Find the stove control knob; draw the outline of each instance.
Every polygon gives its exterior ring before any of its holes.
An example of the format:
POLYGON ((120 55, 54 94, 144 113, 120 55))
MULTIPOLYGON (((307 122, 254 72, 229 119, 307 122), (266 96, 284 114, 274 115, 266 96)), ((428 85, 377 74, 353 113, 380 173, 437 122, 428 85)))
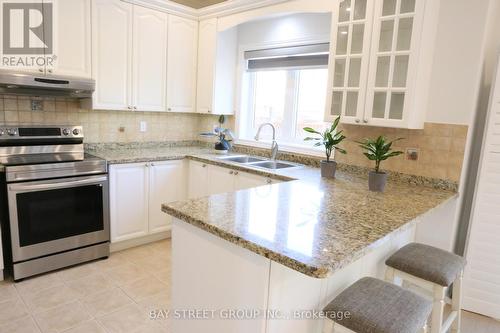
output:
POLYGON ((62 132, 64 134, 62 135, 68 136, 71 132, 69 129, 65 128, 64 128, 62 132))
POLYGON ((78 128, 74 128, 76 129, 73 129, 72 134, 76 136, 80 134, 80 130, 78 128))
POLYGON ((5 134, 5 130, 3 129, 4 128, 0 129, 0 136, 3 136, 5 134))
POLYGON ((14 136, 17 135, 17 129, 13 128, 11 128, 7 130, 7 134, 10 136, 14 136))

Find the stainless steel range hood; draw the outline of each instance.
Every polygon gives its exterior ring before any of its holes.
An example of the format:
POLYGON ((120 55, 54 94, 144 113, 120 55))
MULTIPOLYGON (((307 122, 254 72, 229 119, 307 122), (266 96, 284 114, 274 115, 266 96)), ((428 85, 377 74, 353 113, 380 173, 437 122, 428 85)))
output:
POLYGON ((51 75, 39 75, 27 73, 0 71, 0 94, 28 95, 33 96, 52 96, 82 99, 90 99, 95 89, 95 81, 91 79, 75 77, 51 75))

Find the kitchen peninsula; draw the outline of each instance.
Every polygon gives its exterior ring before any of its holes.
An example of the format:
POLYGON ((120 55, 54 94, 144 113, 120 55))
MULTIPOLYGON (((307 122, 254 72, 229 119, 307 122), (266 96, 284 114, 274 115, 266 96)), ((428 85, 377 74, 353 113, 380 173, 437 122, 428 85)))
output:
MULTIPOLYGON (((172 310, 215 310, 216 316, 208 320, 174 320, 173 327, 176 333, 201 331, 216 332, 321 332, 322 321, 311 317, 311 310, 319 310, 343 289, 362 276, 384 277, 384 260, 396 250, 416 238, 416 230, 420 224, 439 224, 440 210, 448 209, 446 203, 456 197, 455 191, 420 185, 411 185, 394 176, 384 194, 368 192, 366 177, 347 168, 333 180, 321 178, 317 168, 303 167, 279 171, 264 175, 279 177, 288 181, 162 205, 164 212, 174 217, 172 231, 172 310), (259 310, 257 318, 217 316, 221 310, 259 310), (272 313, 279 318, 265 318, 264 313, 272 313)), ((229 163, 210 154, 187 156, 187 159, 243 171, 260 172, 229 163)))

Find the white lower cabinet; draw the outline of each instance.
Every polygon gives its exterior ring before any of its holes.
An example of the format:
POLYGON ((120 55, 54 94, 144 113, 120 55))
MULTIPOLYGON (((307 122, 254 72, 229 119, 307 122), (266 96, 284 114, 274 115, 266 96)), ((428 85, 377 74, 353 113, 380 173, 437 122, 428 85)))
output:
POLYGON ((161 203, 185 199, 186 191, 184 161, 169 161, 161 162, 111 165, 109 169, 110 197, 111 241, 113 243, 132 239, 168 230, 170 229, 171 218, 161 211, 161 203))
POLYGON ((189 175, 188 197, 192 199, 205 196, 229 192, 251 188, 268 184, 278 183, 279 181, 270 178, 239 171, 228 168, 211 165, 196 161, 189 161, 189 175))

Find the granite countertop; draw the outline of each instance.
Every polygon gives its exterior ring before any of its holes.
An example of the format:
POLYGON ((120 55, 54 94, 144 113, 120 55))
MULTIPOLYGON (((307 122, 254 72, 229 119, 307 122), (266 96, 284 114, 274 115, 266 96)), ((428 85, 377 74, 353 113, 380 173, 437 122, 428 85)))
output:
POLYGON ((370 251, 378 242, 396 232, 412 226, 424 214, 456 196, 457 192, 399 182, 397 178, 390 179, 385 193, 368 192, 366 176, 347 171, 337 171, 337 178, 333 180, 321 178, 319 169, 307 167, 270 172, 222 161, 207 148, 195 147, 164 147, 141 149, 117 149, 89 152, 113 163, 142 162, 156 160, 187 158, 281 179, 285 182, 255 188, 166 204, 161 207, 164 212, 231 242, 309 276, 317 278, 324 278, 351 263, 370 251))

